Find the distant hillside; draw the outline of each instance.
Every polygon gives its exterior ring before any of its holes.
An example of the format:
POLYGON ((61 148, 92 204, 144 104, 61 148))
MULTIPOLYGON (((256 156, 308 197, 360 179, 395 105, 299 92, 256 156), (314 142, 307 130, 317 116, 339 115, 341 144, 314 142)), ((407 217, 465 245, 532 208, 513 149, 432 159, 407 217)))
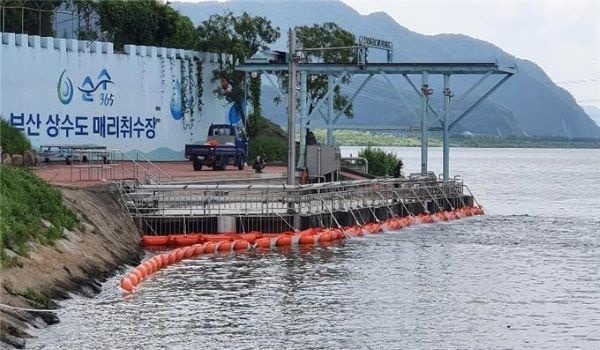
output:
POLYGON ((582 106, 582 107, 591 119, 594 120, 600 127, 600 108, 594 106, 588 105, 586 106, 582 106))
MULTIPOLYGON (((506 136, 556 136, 573 138, 590 137, 600 137, 600 128, 584 111, 567 91, 554 84, 541 68, 531 61, 516 58, 490 43, 459 34, 422 35, 400 25, 386 13, 380 12, 364 16, 339 1, 247 1, 235 0, 225 2, 177 3, 171 4, 198 24, 214 13, 222 13, 231 9, 236 15, 245 11, 253 15, 266 16, 284 31, 291 26, 303 25, 333 21, 358 35, 366 35, 393 41, 395 62, 423 61, 427 62, 490 61, 497 60, 502 65, 517 64, 520 73, 513 77, 463 121, 455 132, 469 131, 476 133, 506 136)), ((342 121, 346 124, 372 124, 375 118, 379 124, 416 125, 414 118, 408 112, 413 108, 402 104, 382 80, 373 79, 355 103, 355 119, 342 121)), ((281 125, 285 125, 284 106, 274 107, 269 98, 274 96, 275 90, 265 87, 263 106, 266 116, 281 125)), ((452 77, 453 92, 458 96, 477 78, 452 77)), ((404 82, 397 79, 397 83, 402 87, 406 97, 417 107, 420 103, 417 97, 404 82)), ((433 98, 440 102, 441 81, 433 81, 431 85, 436 93, 433 98)), ((285 33, 273 48, 285 49, 287 41, 285 33)), ((351 93, 361 80, 357 78, 347 90, 351 93)), ((383 60, 374 52, 369 56, 372 61, 383 60)))

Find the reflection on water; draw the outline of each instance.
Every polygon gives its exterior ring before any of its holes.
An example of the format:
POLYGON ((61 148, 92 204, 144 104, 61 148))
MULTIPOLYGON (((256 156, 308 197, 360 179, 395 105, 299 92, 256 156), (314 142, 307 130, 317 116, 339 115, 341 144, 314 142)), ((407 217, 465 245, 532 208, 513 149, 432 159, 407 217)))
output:
MULTIPOLYGON (((169 267, 146 280, 138 291, 124 299, 116 287, 121 274, 108 281, 99 295, 92 299, 78 298, 63 302, 59 315, 62 323, 39 331, 39 338, 30 341, 28 347, 36 349, 192 348, 245 348, 336 349, 359 348, 387 349, 402 348, 600 348, 600 236, 600 211, 593 205, 600 196, 599 177, 589 175, 600 168, 598 151, 531 150, 515 157, 510 150, 492 150, 486 155, 478 150, 452 150, 456 165, 488 210, 489 215, 430 225, 415 226, 400 232, 377 235, 310 249, 244 253, 232 256, 205 256, 169 267), (544 168, 545 164, 557 162, 572 173, 568 176, 544 168), (579 157, 589 160, 578 167, 569 165, 579 157)), ((418 159, 418 149, 414 155, 404 150, 405 164, 418 159)))

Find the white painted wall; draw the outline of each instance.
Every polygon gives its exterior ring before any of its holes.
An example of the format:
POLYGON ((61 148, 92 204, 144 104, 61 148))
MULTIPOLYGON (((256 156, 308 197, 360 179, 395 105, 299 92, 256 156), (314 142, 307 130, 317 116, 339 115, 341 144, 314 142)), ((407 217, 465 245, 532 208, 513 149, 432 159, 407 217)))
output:
POLYGON ((112 43, 83 41, 5 33, 1 33, 0 58, 0 114, 13 125, 23 130, 35 146, 50 144, 66 144, 70 145, 91 144, 117 148, 127 152, 140 151, 154 160, 172 160, 183 159, 184 144, 204 141, 210 123, 226 123, 229 108, 223 100, 218 100, 212 92, 217 86, 211 82, 212 72, 215 68, 216 55, 191 51, 152 47, 126 45, 124 53, 114 53, 112 43), (203 105, 199 111, 196 83, 198 62, 201 62, 203 74, 203 105), (187 107, 182 115, 176 113, 183 97, 187 107))

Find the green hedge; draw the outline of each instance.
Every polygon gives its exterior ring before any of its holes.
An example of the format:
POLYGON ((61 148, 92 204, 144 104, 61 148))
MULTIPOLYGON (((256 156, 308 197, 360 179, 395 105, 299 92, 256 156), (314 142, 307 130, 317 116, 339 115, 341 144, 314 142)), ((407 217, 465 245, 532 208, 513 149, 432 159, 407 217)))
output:
POLYGON ((263 155, 267 157, 267 161, 271 162, 276 161, 287 161, 288 150, 287 141, 277 136, 261 135, 249 140, 249 162, 252 164, 257 155, 263 155))
POLYGON ((6 258, 4 248, 8 248, 21 255, 27 255, 28 251, 26 243, 31 240, 36 240, 43 244, 50 244, 56 239, 63 237, 63 231, 65 227, 71 229, 78 221, 76 215, 63 204, 60 191, 45 182, 27 169, 23 168, 1 165, 0 170, 0 251, 3 264, 6 258), (42 225, 41 219, 45 219, 54 225, 49 230, 42 225))
POLYGON ((27 138, 20 130, 16 128, 11 126, 6 120, 0 118, 0 144, 4 153, 13 154, 22 154, 26 150, 31 149, 31 143, 27 138))
POLYGON ((391 152, 386 152, 379 148, 373 148, 369 146, 358 153, 360 157, 365 157, 368 161, 368 173, 377 176, 394 176, 394 170, 398 164, 401 159, 391 152))

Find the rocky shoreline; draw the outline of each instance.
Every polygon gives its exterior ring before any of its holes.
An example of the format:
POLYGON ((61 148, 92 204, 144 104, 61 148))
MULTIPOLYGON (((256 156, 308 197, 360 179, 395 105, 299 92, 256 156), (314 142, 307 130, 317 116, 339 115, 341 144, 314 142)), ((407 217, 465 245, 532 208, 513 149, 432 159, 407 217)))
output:
MULTIPOLYGON (((135 265, 141 260, 142 252, 139 243, 139 235, 132 221, 119 202, 116 190, 112 184, 100 187, 88 189, 79 189, 60 187, 64 203, 76 213, 80 220, 80 224, 72 230, 65 230, 66 239, 56 240, 52 246, 46 246, 36 243, 30 243, 30 258, 18 257, 19 265, 1 270, 0 304, 29 309, 54 309, 58 306, 54 300, 69 298, 69 292, 91 297, 100 291, 101 283, 125 265, 135 265)), ((29 331, 32 327, 40 328, 59 322, 54 312, 31 312, 0 306, 0 345, 24 349, 26 339, 32 336, 29 331)))

